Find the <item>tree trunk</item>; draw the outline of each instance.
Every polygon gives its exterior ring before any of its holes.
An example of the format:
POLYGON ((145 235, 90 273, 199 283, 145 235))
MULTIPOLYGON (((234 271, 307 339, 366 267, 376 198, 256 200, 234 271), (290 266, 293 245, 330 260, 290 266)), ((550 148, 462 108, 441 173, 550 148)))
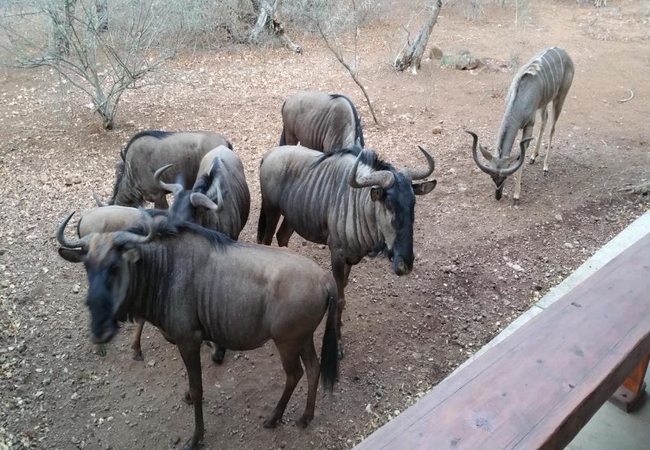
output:
POLYGON ((434 26, 437 21, 442 4, 442 0, 434 0, 429 17, 420 30, 416 38, 410 46, 396 58, 393 65, 395 69, 402 71, 410 67, 414 75, 420 67, 422 58, 434 26))
POLYGON ((253 6, 258 10, 258 18, 250 34, 250 41, 258 44, 260 35, 264 28, 268 28, 276 37, 280 38, 286 47, 297 53, 301 53, 302 49, 300 45, 295 44, 285 33, 283 24, 278 20, 277 11, 280 8, 281 0, 263 0, 253 2, 253 6))
POLYGON ((60 3, 56 3, 48 12, 52 21, 53 29, 53 38, 54 50, 57 55, 68 55, 70 52, 70 36, 72 32, 73 23, 72 22, 75 10, 76 0, 64 0, 60 3))
POLYGON ((96 13, 98 17, 98 29, 97 27, 98 32, 103 32, 108 31, 108 9, 107 0, 95 0, 96 13))

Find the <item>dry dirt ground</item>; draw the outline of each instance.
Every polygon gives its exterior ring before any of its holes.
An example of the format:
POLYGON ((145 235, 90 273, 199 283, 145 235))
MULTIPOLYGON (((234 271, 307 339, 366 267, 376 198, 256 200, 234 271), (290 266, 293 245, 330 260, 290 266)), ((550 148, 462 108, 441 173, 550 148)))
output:
MULTIPOLYGON (((398 279, 384 259, 367 259, 352 270, 343 329, 347 352, 334 396, 319 395, 315 419, 306 431, 293 425, 304 407, 307 382, 303 379, 287 410, 284 424, 274 431, 261 427, 280 395, 285 379, 277 353, 271 344, 250 353, 229 353, 223 366, 213 366, 207 348, 203 353, 205 448, 262 449, 289 448, 345 449, 404 409, 490 339, 648 207, 647 197, 622 193, 617 189, 650 177, 648 3, 613 0, 601 10, 567 1, 534 3, 515 28, 513 10, 489 7, 477 22, 465 21, 459 9, 444 7, 432 40, 449 54, 467 49, 474 55, 520 66, 543 47, 563 45, 575 61, 576 76, 558 124, 548 179, 542 178, 541 162, 524 168, 521 206, 512 207, 509 195, 500 202, 494 201, 492 181, 475 167, 465 129, 473 129, 491 148, 504 108, 504 97, 512 72, 447 70, 427 61, 417 75, 394 73, 388 64, 402 24, 407 23, 418 4, 384 4, 384 19, 360 30, 361 77, 373 100, 382 126, 375 126, 357 88, 316 37, 293 35, 305 47, 303 56, 280 49, 239 48, 180 57, 152 78, 154 85, 125 95, 115 131, 104 133, 79 96, 49 72, 0 72, 0 382, 0 448, 177 449, 193 430, 193 413, 181 400, 188 381, 177 350, 148 325, 143 338, 144 362, 132 361, 128 342, 134 326, 126 323, 103 359, 91 352, 84 296, 86 286, 84 268, 59 259, 54 235, 57 224, 69 211, 92 207, 91 189, 108 198, 119 150, 133 133, 145 129, 221 131, 229 137, 245 163, 254 206, 242 240, 253 242, 259 204, 257 169, 261 155, 278 141, 281 127, 279 111, 284 98, 299 88, 347 93, 357 103, 364 121, 367 145, 400 167, 423 163, 415 145, 421 144, 436 156, 438 188, 416 204, 415 265, 412 275, 398 279), (635 98, 620 104, 631 88, 635 98)), ((294 236, 289 247, 328 267, 328 251, 294 236)), ((422 18, 416 18, 410 26, 414 34, 422 18)))

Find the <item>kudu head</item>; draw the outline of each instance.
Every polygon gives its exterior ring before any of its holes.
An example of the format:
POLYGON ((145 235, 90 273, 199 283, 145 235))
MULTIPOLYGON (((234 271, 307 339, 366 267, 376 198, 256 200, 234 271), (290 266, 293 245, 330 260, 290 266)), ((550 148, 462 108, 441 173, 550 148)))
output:
POLYGON ((130 280, 130 266, 139 260, 140 256, 138 245, 151 241, 155 235, 155 229, 152 218, 147 214, 143 214, 143 226, 146 236, 130 231, 120 231, 109 233, 93 233, 79 239, 68 240, 64 235, 65 229, 74 212, 67 216, 59 226, 57 233, 57 240, 62 247, 59 251, 60 256, 71 262, 83 262, 88 276, 88 291, 86 302, 91 314, 91 335, 94 343, 105 343, 111 340, 117 332, 117 321, 115 317, 127 294, 130 280))
POLYGON ((420 146, 419 148, 427 160, 427 166, 415 169, 407 168, 397 171, 390 165, 381 161, 377 161, 374 152, 361 150, 349 174, 348 181, 349 185, 354 188, 364 188, 369 187, 370 198, 376 206, 376 213, 377 223, 384 240, 382 247, 377 249, 375 253, 384 251, 392 263, 393 271, 399 276, 409 274, 412 270, 414 260, 413 247, 413 234, 415 195, 424 195, 430 193, 438 183, 434 180, 415 184, 411 181, 424 179, 433 173, 435 166, 434 158, 420 146), (366 167, 360 170, 359 165, 362 160, 366 161, 366 167), (368 167, 368 162, 374 162, 374 168, 368 167))
POLYGON ((525 155, 527 144, 532 138, 530 137, 520 141, 520 153, 517 155, 511 155, 501 158, 498 153, 492 155, 488 150, 478 143, 478 136, 474 133, 470 131, 465 131, 473 137, 473 143, 472 152, 474 161, 481 170, 491 176, 496 187, 495 196, 495 200, 500 200, 502 196, 504 184, 508 176, 512 175, 520 169, 525 160, 525 155), (477 146, 481 153, 487 162, 482 162, 478 156, 477 151, 477 146))
POLYGON ((221 182, 222 178, 221 169, 221 159, 216 156, 208 174, 200 174, 196 184, 192 191, 186 190, 181 183, 166 183, 161 180, 161 175, 173 165, 169 164, 162 167, 157 170, 154 175, 154 180, 166 191, 174 194, 174 200, 169 210, 169 214, 174 220, 196 222, 197 210, 203 209, 211 211, 218 212, 223 209, 223 196, 221 188, 221 182), (205 192, 197 191, 196 185, 203 180, 210 180, 207 182, 203 182, 202 187, 205 183, 205 192))

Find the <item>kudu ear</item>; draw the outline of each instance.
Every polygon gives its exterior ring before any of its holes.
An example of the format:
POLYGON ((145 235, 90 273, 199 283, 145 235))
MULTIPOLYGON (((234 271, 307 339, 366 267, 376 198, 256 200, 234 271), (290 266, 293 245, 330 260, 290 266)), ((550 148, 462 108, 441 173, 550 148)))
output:
POLYGON ((372 187, 370 192, 371 200, 374 202, 382 199, 384 195, 384 191, 382 187, 372 187))
POLYGON ((75 263, 79 263, 83 261, 83 257, 86 252, 81 249, 70 249, 61 247, 58 250, 59 255, 64 259, 70 262, 75 263))
POLYGON ((435 188, 437 184, 437 180, 432 180, 430 181, 429 181, 417 184, 412 184, 412 187, 415 195, 424 195, 428 194, 435 188))

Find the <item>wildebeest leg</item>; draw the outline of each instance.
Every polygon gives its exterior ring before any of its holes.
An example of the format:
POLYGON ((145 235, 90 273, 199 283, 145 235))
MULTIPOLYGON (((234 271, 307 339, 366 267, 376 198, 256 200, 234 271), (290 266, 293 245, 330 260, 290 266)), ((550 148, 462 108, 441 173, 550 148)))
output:
POLYGON ((281 215, 279 211, 262 205, 260 216, 258 223, 258 244, 271 245, 276 228, 281 215))
POLYGON ((144 323, 145 323, 144 319, 138 318, 136 319, 137 327, 135 331, 131 347, 133 351, 133 359, 137 361, 143 361, 143 355, 141 349, 141 337, 143 329, 144 323))
MULTIPOLYGON (((345 300, 344 290, 346 278, 346 267, 345 257, 342 250, 337 250, 337 245, 328 242, 331 252, 331 257, 332 273, 337 285, 338 303, 336 332, 338 341, 339 355, 341 359, 344 357, 344 351, 342 343, 341 329, 342 325, 342 313, 344 309, 346 301, 345 300)), ((347 272, 349 276, 349 269, 347 269, 347 272)))
POLYGON ((297 425, 301 428, 308 427, 314 416, 315 403, 320 373, 320 367, 314 346, 313 335, 311 335, 305 344, 300 355, 302 362, 304 365, 307 373, 308 387, 308 393, 306 407, 302 417, 297 421, 297 425))
POLYGON ((220 365, 222 364, 225 357, 226 348, 218 345, 217 344, 212 342, 208 342, 209 347, 210 345, 211 351, 211 357, 214 363, 220 365))
POLYGON ((343 283, 344 287, 347 287, 349 276, 351 269, 351 265, 350 265, 346 263, 345 265, 344 274, 344 281, 343 283))
POLYGON ((294 342, 280 342, 274 341, 280 355, 286 376, 285 389, 271 417, 264 422, 264 428, 275 428, 278 422, 282 417, 288 402, 293 392, 304 372, 301 366, 300 359, 301 348, 294 342))
POLYGON ((164 193, 160 193, 162 194, 157 195, 154 201, 154 207, 157 209, 168 209, 169 206, 166 198, 166 194, 164 193))
POLYGON ((187 344, 179 345, 178 347, 187 370, 189 382, 189 395, 185 395, 192 400, 194 408, 195 418, 195 426, 194 433, 191 439, 184 444, 183 450, 189 450, 198 448, 204 434, 204 426, 202 406, 202 383, 200 353, 200 346, 201 342, 191 342, 187 344))
POLYGON ((279 247, 287 247, 290 239, 295 229, 290 225, 286 217, 284 217, 281 225, 276 235, 279 247))
POLYGON ((541 110, 541 124, 539 132, 538 139, 536 143, 534 151, 530 158, 530 164, 534 164, 535 161, 539 153, 539 149, 541 145, 544 131, 547 123, 548 115, 548 107, 546 104, 541 110))

